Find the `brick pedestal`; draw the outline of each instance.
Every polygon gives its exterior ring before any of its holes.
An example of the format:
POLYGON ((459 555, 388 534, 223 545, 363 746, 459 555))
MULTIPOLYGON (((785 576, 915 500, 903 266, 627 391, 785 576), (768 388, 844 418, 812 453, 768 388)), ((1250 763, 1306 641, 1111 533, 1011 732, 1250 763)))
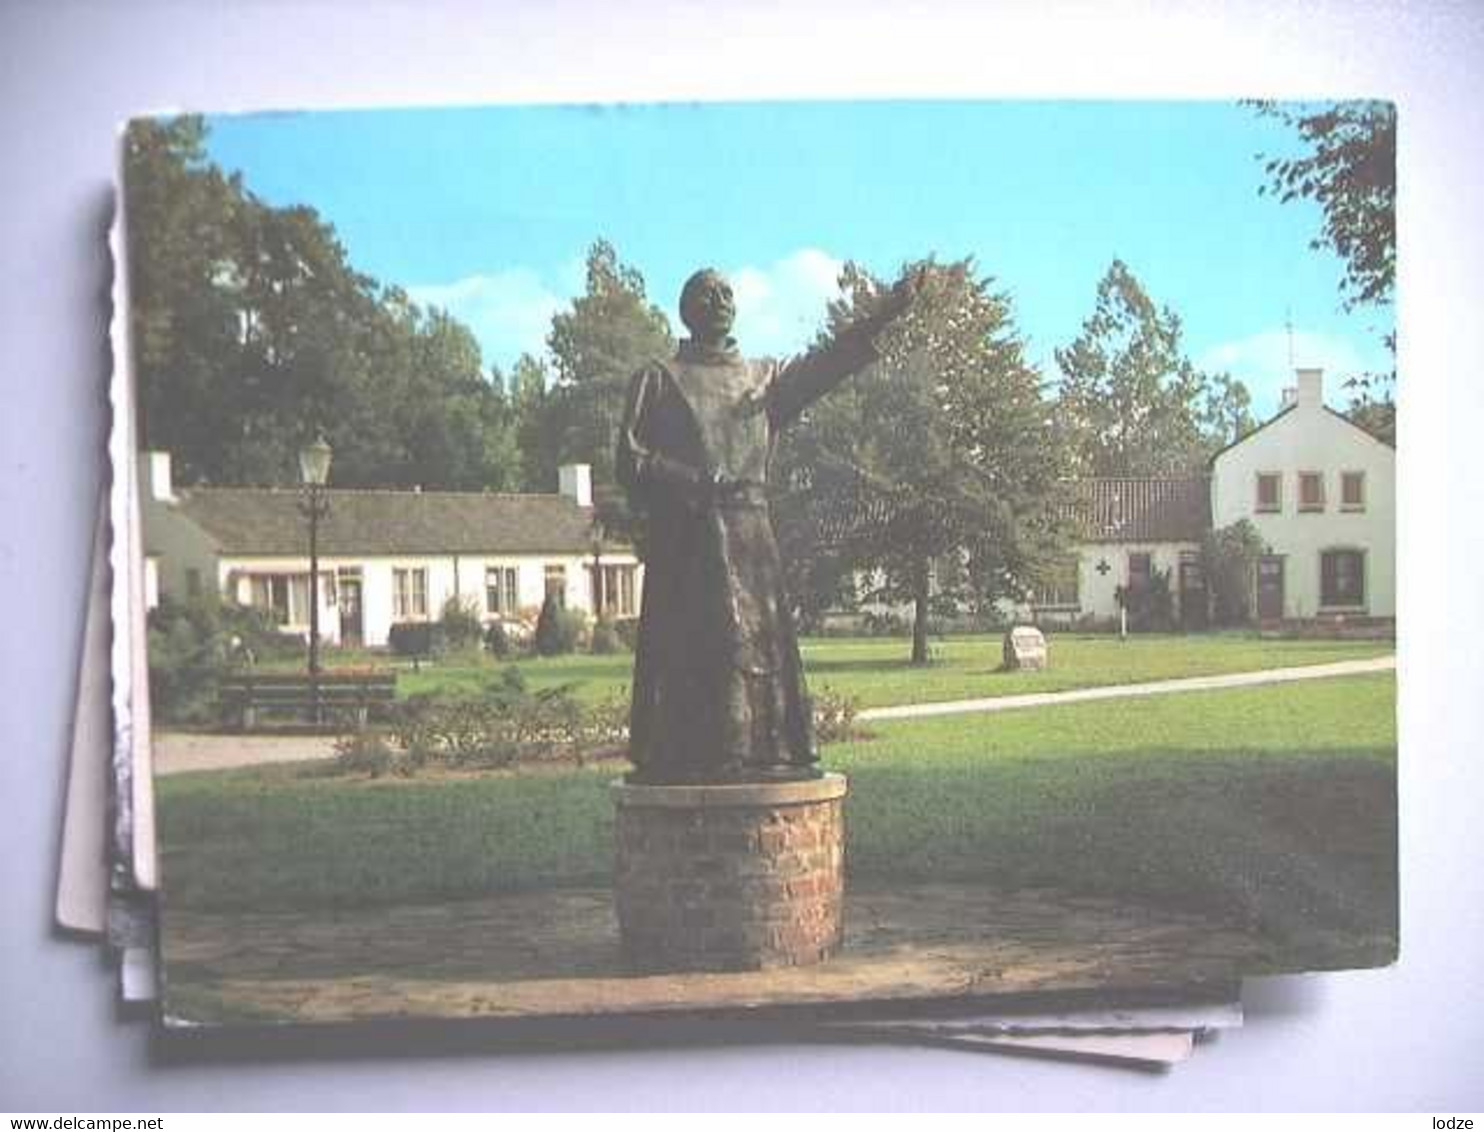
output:
POLYGON ((617 859, 615 889, 623 946, 631 967, 647 971, 751 970, 809 964, 828 958, 841 945, 842 927, 845 777, 834 773, 812 781, 710 786, 649 786, 615 783, 617 859))

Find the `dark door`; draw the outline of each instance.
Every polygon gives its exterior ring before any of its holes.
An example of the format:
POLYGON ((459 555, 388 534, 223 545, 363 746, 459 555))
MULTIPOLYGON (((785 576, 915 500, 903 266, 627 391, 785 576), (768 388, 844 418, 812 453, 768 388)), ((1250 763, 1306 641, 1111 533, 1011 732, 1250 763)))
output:
POLYGON ((1209 617, 1207 589, 1202 563, 1196 557, 1182 557, 1179 566, 1179 593, 1181 626, 1187 631, 1198 631, 1208 628, 1209 617))
POLYGON ((1257 565, 1257 615, 1260 620, 1280 620, 1284 615, 1284 558, 1280 555, 1260 556, 1257 565))
POLYGON ((340 639, 342 647, 359 648, 363 643, 362 582, 360 578, 342 576, 339 580, 339 590, 338 601, 340 617, 340 639))

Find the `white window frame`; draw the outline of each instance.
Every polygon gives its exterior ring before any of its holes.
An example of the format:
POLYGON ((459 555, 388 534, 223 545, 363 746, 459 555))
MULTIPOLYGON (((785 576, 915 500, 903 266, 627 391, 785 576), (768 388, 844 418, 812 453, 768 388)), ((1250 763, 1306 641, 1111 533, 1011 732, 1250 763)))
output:
POLYGON ((392 598, 393 620, 399 622, 428 620, 428 569, 423 565, 392 568, 392 598))
POLYGON ((519 586, 518 567, 510 565, 496 564, 487 564, 485 571, 485 611, 488 617, 509 618, 516 616, 518 608, 519 586), (490 598, 492 594, 496 597, 496 604, 491 607, 490 598))

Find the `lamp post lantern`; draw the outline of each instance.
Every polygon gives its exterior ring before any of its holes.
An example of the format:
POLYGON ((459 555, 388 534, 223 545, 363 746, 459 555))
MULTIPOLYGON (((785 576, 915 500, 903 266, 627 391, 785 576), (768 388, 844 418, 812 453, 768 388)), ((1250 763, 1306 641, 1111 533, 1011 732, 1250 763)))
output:
POLYGON ((299 460, 303 494, 299 509, 308 522, 310 568, 309 589, 309 634, 308 669, 311 681, 311 699, 314 724, 320 723, 320 702, 318 678, 320 672, 319 649, 319 604, 318 525, 329 511, 328 500, 323 496, 333 451, 321 432, 316 432, 315 439, 300 451, 299 460))

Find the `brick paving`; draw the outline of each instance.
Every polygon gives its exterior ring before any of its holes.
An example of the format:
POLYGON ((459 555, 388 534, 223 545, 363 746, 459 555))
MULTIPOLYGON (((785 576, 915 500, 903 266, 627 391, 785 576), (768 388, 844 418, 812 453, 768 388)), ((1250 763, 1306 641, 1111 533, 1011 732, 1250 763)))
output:
POLYGON ((601 888, 550 890, 447 903, 349 911, 210 913, 173 909, 164 918, 164 954, 169 957, 166 1015, 182 1023, 258 1019, 330 1022, 401 1017, 466 1018, 750 1008, 774 1005, 906 1000, 971 995, 985 998, 1039 991, 1112 990, 1172 985, 1225 987, 1241 973, 1263 968, 1277 952, 1274 943, 1232 924, 1189 913, 1046 891, 998 892, 971 885, 935 884, 846 891, 845 945, 837 956, 819 965, 739 973, 632 974, 622 960, 611 891, 601 888))

